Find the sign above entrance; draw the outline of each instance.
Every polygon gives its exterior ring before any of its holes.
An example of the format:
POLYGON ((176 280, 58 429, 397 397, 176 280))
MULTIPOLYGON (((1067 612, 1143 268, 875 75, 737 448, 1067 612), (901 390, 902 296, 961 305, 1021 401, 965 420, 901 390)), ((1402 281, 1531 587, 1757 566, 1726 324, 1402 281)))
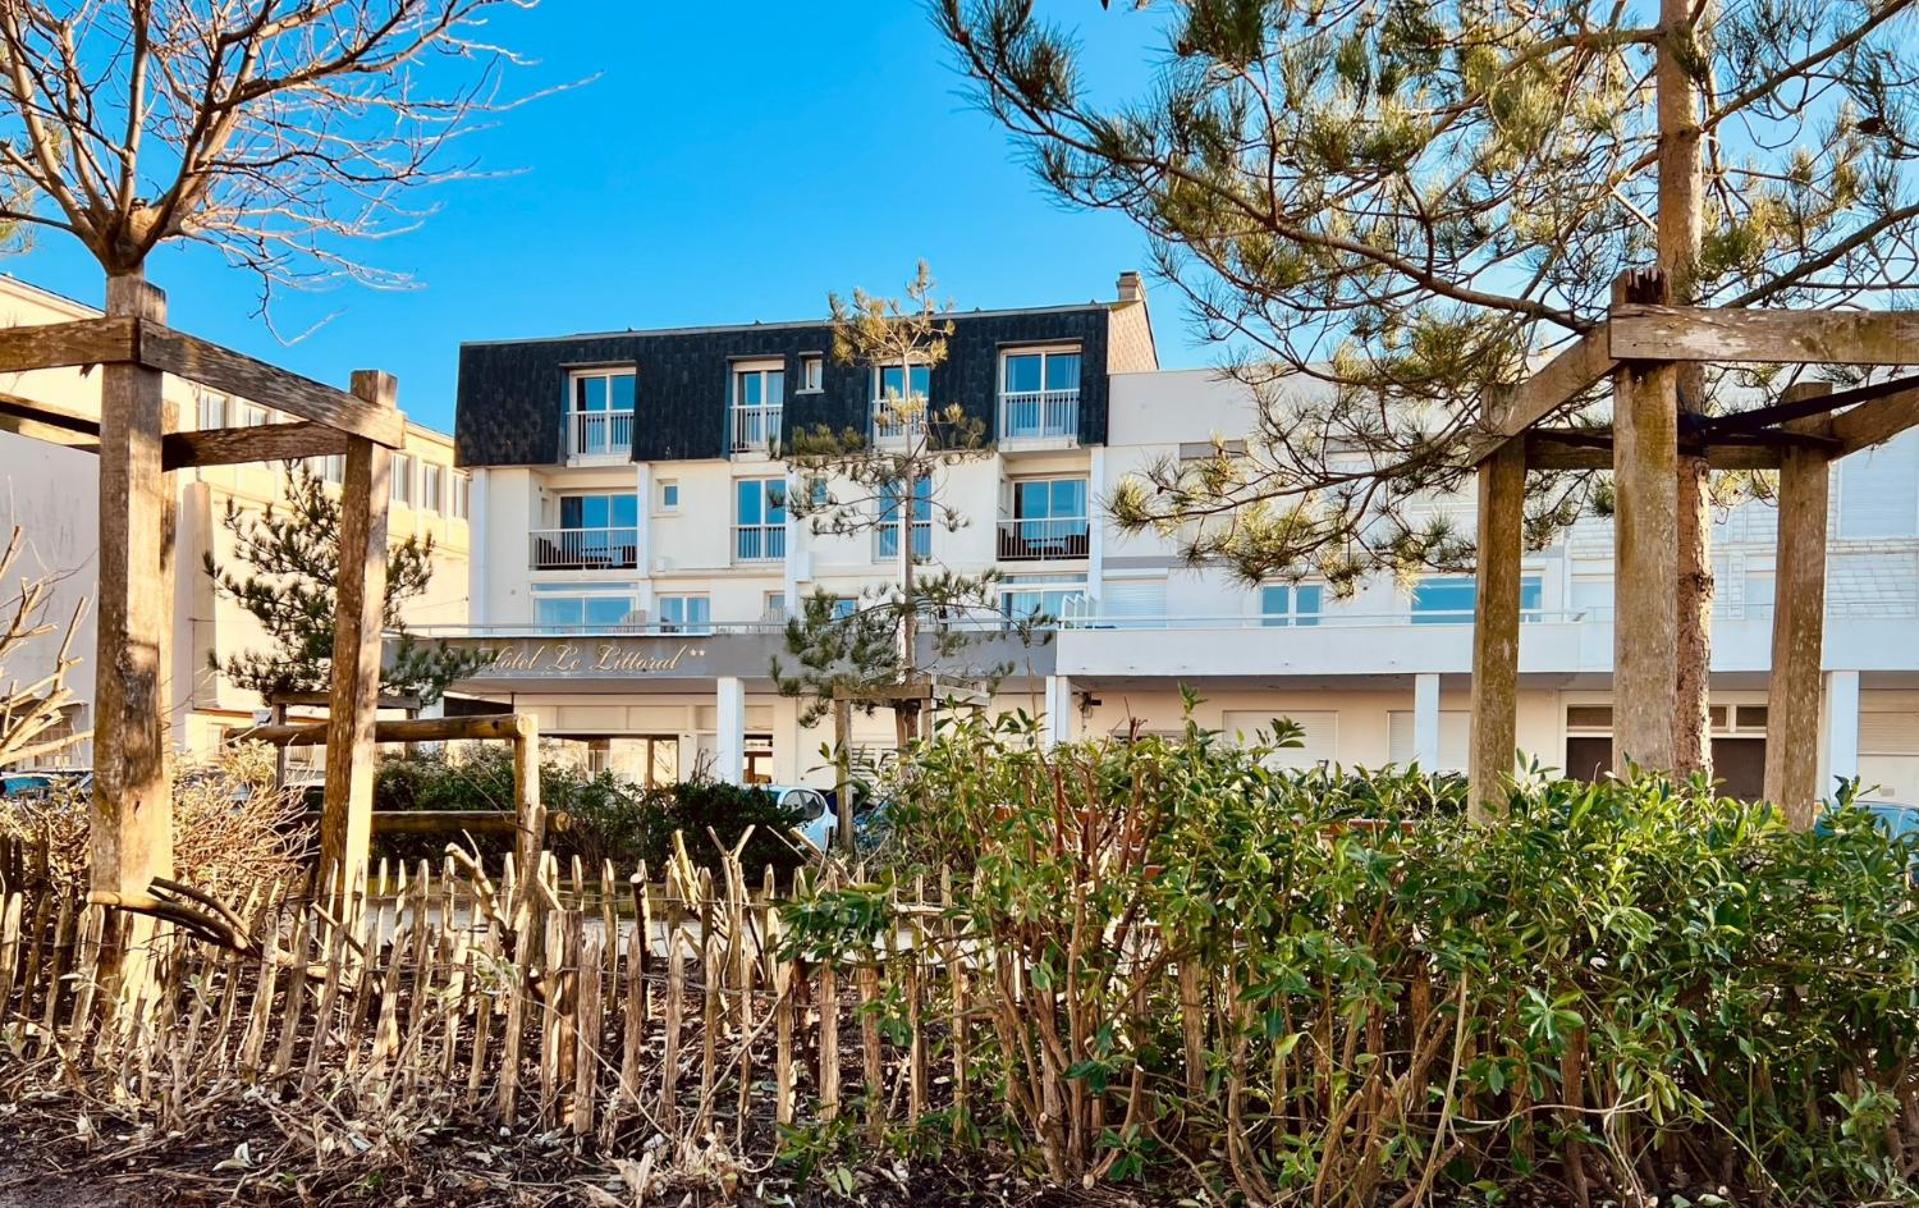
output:
POLYGON ((705 647, 683 642, 669 649, 635 649, 611 639, 584 641, 558 641, 524 642, 495 650, 492 659, 475 674, 571 675, 576 674, 625 674, 632 675, 692 673, 692 664, 703 664, 708 657, 705 647))
POLYGON ((534 634, 442 639, 445 646, 481 652, 488 660, 466 678, 469 685, 489 682, 682 679, 699 680, 728 676, 748 678, 766 676, 780 644, 780 634, 729 633, 725 634, 548 635, 534 634))

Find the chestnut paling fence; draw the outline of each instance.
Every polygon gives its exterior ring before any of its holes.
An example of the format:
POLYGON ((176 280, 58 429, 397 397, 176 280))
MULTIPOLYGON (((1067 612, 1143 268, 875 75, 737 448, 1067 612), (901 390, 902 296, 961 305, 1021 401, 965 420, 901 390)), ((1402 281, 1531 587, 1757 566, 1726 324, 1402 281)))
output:
MULTIPOLYGON (((319 888, 298 882, 251 887, 242 901, 203 906, 201 924, 163 927, 153 945, 155 994, 128 1004, 102 974, 103 929, 125 921, 36 876, 45 852, 0 853, 0 1067, 39 1069, 165 1124, 236 1088, 357 1102, 440 1119, 464 1113, 521 1129, 564 1130, 605 1153, 718 1144, 737 1156, 873 1152, 875 1145, 968 1142, 988 1132, 1027 1149, 1061 1183, 1160 1169, 1236 1189, 1253 1203, 1418 1204, 1443 1184, 1551 1167, 1581 1202, 1638 1195, 1680 1176, 1752 1185, 1755 1157, 1721 1121, 1653 1111, 1649 1093, 1589 1056, 1583 1026, 1547 1054, 1526 1049, 1540 1024, 1415 950, 1357 972, 1403 983, 1399 1001, 1360 1000, 1329 986, 1290 996, 1270 1019, 1246 962, 1170 953, 1142 920, 1089 915, 1063 933, 1023 923, 972 929, 948 879, 883 890, 853 871, 800 872, 783 890, 728 858, 716 875, 693 864, 682 845, 658 876, 560 865, 549 853, 531 879, 454 857, 319 888), (1514 1071, 1497 1085, 1468 1071, 1491 1063, 1514 1071)), ((1913 1171, 1919 1107, 1910 1073, 1873 1074, 1901 1092, 1883 1128, 1898 1166, 1913 1171)), ((1832 1103, 1807 1093, 1806 1130, 1840 1127, 1832 1103)))
MULTIPOLYGON (((383 862, 370 876, 314 893, 304 880, 256 887, 223 910, 211 894, 177 898, 227 942, 212 943, 192 926, 163 926, 151 945, 155 999, 122 1003, 104 973, 102 950, 128 915, 86 906, 79 893, 50 890, 35 872, 45 857, 20 846, 0 854, 0 1061, 57 1061, 69 1075, 106 1079, 116 1101, 175 1112, 215 1083, 333 1094, 344 1083, 402 1109, 410 1099, 573 1132, 607 1146, 629 1137, 719 1138, 736 1152, 773 1152, 782 1125, 848 1119, 882 1133, 951 1106, 951 1081, 938 1103, 921 1006, 939 979, 947 999, 964 1002, 967 973, 935 890, 895 899, 899 929, 868 957, 803 961, 783 954, 779 901, 820 889, 805 869, 778 896, 771 868, 754 878, 734 859, 716 877, 678 852, 656 881, 643 864, 629 876, 545 857, 538 877, 522 879, 509 856, 497 878, 468 858, 394 869, 383 862)), ((957 1071, 966 1066, 969 1023, 957 1013, 941 1026, 939 1042, 957 1071)))

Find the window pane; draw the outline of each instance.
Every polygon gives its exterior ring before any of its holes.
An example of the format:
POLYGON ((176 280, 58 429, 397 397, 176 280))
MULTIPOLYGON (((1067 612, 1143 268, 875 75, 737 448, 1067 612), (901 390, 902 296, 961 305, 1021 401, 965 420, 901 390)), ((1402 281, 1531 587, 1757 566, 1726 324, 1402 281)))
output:
POLYGON ((637 526, 638 518, 637 496, 633 494, 622 494, 610 497, 610 524, 615 527, 624 527, 628 528, 637 526))
POLYGON ((1035 391, 1041 389, 1041 357, 1037 354, 1007 355, 1004 364, 1004 391, 1011 393, 1035 391))
POLYGON ((710 599, 705 596, 688 597, 686 611, 688 624, 698 626, 705 626, 710 620, 710 599))
POLYGON ((765 495, 765 523, 773 525, 785 524, 785 497, 784 482, 777 480, 765 480, 763 484, 765 495))
POLYGON ((1413 600, 1413 624, 1463 624, 1470 623, 1476 597, 1476 585, 1474 580, 1462 577, 1450 578, 1432 578, 1421 581, 1415 588, 1413 600))
POLYGON ((736 405, 743 407, 758 407, 761 403, 761 375, 756 372, 743 372, 736 374, 736 386, 735 397, 736 405))
POLYGON ((590 625, 617 625, 623 623, 630 610, 630 600, 625 597, 588 597, 584 601, 585 622, 590 625))
POLYGON ((1086 515, 1085 505, 1086 481, 1079 479, 1061 479, 1052 484, 1052 515, 1056 517, 1082 517, 1086 515))
POLYGON ((1045 369, 1045 389, 1050 390, 1078 390, 1080 376, 1080 358, 1078 353, 1058 353, 1047 355, 1045 369))
POLYGON ((1523 613, 1531 613, 1537 615, 1543 607, 1543 582, 1538 576, 1526 576, 1522 578, 1520 606, 1523 613))
POLYGON ((1295 624, 1302 626, 1317 626, 1322 602, 1322 586, 1316 585, 1299 585, 1294 587, 1295 624))
POLYGON ((772 370, 765 374, 764 400, 766 405, 779 405, 783 404, 784 386, 784 370, 772 370))
POLYGON ((587 376, 576 379, 577 409, 583 411, 602 411, 606 409, 607 397, 607 383, 605 378, 598 376, 587 376))
POLYGON ((684 609, 686 598, 679 596, 660 596, 658 600, 659 619, 663 624, 676 625, 682 624, 685 618, 684 609))
POLYGON ((612 409, 630 411, 635 407, 635 375, 631 373, 624 373, 614 376, 611 380, 610 404, 612 409))
POLYGON ((582 600, 578 597, 562 597, 558 598, 541 598, 536 601, 536 616, 540 625, 578 625, 582 623, 582 600))
POLYGON ((1044 482, 1022 482, 1015 485, 1015 514, 1018 518, 1044 519, 1050 514, 1050 496, 1049 485, 1044 482))
POLYGON ((739 480, 737 487, 737 523, 744 525, 756 525, 762 522, 762 506, 764 491, 760 480, 739 480))

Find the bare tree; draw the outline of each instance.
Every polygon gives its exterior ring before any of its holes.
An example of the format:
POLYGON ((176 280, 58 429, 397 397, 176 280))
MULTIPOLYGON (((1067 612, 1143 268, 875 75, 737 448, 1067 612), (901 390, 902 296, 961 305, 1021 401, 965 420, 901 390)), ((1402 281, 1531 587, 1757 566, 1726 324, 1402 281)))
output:
MULTIPOLYGON (((935 13, 983 105, 1023 140, 1044 183, 1068 203, 1126 214, 1153 239, 1159 272, 1183 292, 1202 333, 1232 346, 1233 370, 1260 392, 1263 420, 1245 455, 1155 467, 1111 501, 1121 524, 1179 532, 1193 557, 1227 559, 1249 578, 1319 572, 1337 589, 1376 569, 1454 568, 1471 559, 1471 541, 1408 503, 1461 486, 1488 401, 1539 358, 1591 331, 1607 314, 1610 284, 1626 268, 1656 264, 1675 303, 1730 307, 1895 305, 1919 289, 1919 207, 1905 167, 1919 148, 1919 39, 1913 38, 1913 0, 1437 0, 1160 0, 1122 18, 1166 49, 1153 89, 1123 100, 1082 71, 1071 36, 1037 18, 1030 0, 939 0, 935 13)), ((1700 456, 1680 458, 1675 768, 1707 763, 1706 686, 1712 589, 1708 508, 1718 489, 1700 456)), ((1588 474, 1533 474, 1529 534, 1536 542, 1609 497, 1607 480, 1588 474)), ((1647 378, 1687 419, 1743 405, 1719 378, 1662 366, 1647 378)), ((1549 419, 1572 425, 1604 422, 1608 399, 1596 389, 1549 419)), ((1776 391, 1789 375, 1761 369, 1727 377, 1776 391)))
POLYGON ((500 71, 517 58, 486 39, 489 16, 532 6, 532 0, 6 0, 0 3, 0 165, 20 193, 0 207, 0 219, 68 234, 82 242, 110 277, 140 276, 151 251, 169 239, 208 243, 260 278, 262 305, 274 286, 340 278, 391 286, 405 276, 361 263, 352 244, 405 229, 422 215, 406 195, 467 170, 446 157, 448 143, 499 103, 500 71))

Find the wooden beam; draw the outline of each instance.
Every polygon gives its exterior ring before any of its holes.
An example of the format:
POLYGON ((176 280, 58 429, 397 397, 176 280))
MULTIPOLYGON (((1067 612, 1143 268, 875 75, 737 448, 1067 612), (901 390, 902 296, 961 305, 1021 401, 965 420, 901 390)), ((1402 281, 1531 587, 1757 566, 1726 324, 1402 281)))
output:
POLYGON ((1919 312, 1726 309, 1624 303, 1611 310, 1610 353, 1616 360, 1878 365, 1919 365, 1919 312))
POLYGON ((1508 441, 1478 466, 1478 564, 1470 714, 1468 790, 1468 816, 1481 821, 1502 804, 1516 755, 1517 688, 1526 457, 1523 442, 1508 441))
POLYGON ((138 315, 109 315, 105 317, 49 324, 39 324, 0 328, 0 373, 28 372, 55 368, 133 362, 136 358, 138 315))
POLYGON ((217 391, 242 397, 259 405, 278 409, 392 449, 403 447, 404 419, 392 406, 363 398, 157 323, 142 324, 138 333, 138 353, 143 363, 217 391))
MULTIPOLYGON (((89 816, 90 888, 96 892, 145 896, 154 878, 173 876, 171 790, 165 729, 172 591, 169 510, 171 492, 162 467, 161 446, 167 418, 162 375, 125 359, 106 364, 101 385, 97 642, 94 734, 95 768, 89 816)), ((145 992, 151 977, 152 922, 136 918, 102 957, 103 979, 129 1002, 145 992)), ((136 275, 109 276, 106 309, 122 322, 116 332, 140 320, 165 318, 165 295, 136 275)))
POLYGON ((1614 369, 1607 323, 1602 322, 1524 381, 1488 401, 1483 426, 1487 430, 1471 440, 1466 460, 1473 463, 1481 462, 1508 439, 1527 430, 1605 378, 1614 369))
MULTIPOLYGON (((468 831, 478 834, 515 834, 519 826, 515 813, 508 811, 482 810, 429 810, 377 811, 372 815, 372 832, 376 835, 440 835, 468 831)), ((550 816, 548 826, 557 833, 570 829, 572 817, 563 811, 550 816)), ((303 818, 310 824, 320 822, 320 814, 308 813, 303 818)))
MULTIPOLYGON (((1678 617, 1677 377, 1673 364, 1623 363, 1615 376, 1613 465, 1615 498, 1614 768, 1623 774, 1630 763, 1649 770, 1669 771, 1675 762, 1674 725, 1677 713, 1678 617)), ((1638 279, 1629 273, 1615 288, 1613 353, 1619 355, 1619 315, 1638 279)), ((1647 277, 1646 288, 1664 287, 1662 279, 1647 277)))
MULTIPOLYGON (((363 872, 370 848, 376 720, 382 664, 382 638, 388 550, 387 538, 390 449, 370 439, 356 436, 349 444, 342 496, 339 546, 342 565, 337 588, 323 824, 321 830, 321 875, 338 868, 343 887, 363 872)), ((390 374, 358 370, 353 374, 354 393, 371 406, 392 414, 397 385, 390 374)))
POLYGON ((344 433, 309 420, 248 427, 213 429, 169 434, 164 438, 163 459, 168 470, 193 467, 283 461, 345 453, 350 438, 344 433))
MULTIPOLYGON (((374 724, 372 741, 378 744, 402 744, 469 740, 516 741, 524 736, 534 721, 529 715, 492 714, 462 717, 380 720, 374 724)), ((266 725, 229 731, 228 738, 239 741, 254 741, 290 747, 326 745, 331 730, 327 721, 280 725, 266 725)))
MULTIPOLYGON (((1794 829, 1809 830, 1815 819, 1819 785, 1820 716, 1830 470, 1829 456, 1820 449, 1800 448, 1788 450, 1780 470, 1772 648, 1768 690, 1768 732, 1765 752, 1764 797, 1784 810, 1794 829)), ((1812 383, 1794 387, 1786 397, 1813 397, 1831 390, 1829 385, 1812 383)))
POLYGON ((50 408, 16 395, 0 394, 0 429, 25 437, 97 453, 100 427, 98 418, 50 408))
POLYGON ((1887 393, 1832 416, 1824 430, 1839 444, 1835 456, 1843 456, 1876 446, 1919 424, 1919 379, 1911 379, 1911 384, 1899 391, 1887 393))
MULTIPOLYGON (((1689 425, 1682 422, 1682 437, 1709 441, 1731 435, 1749 434, 1786 425, 1790 421, 1829 415, 1855 404, 1903 393, 1919 386, 1919 377, 1903 377, 1835 392, 1831 390, 1791 393, 1790 400, 1744 411, 1697 420, 1689 425)), ((1794 425, 1793 431, 1820 431, 1824 429, 1794 425)))
MULTIPOLYGON (((1612 433, 1604 431, 1594 433, 1536 429, 1526 437, 1527 467, 1542 470, 1596 470, 1613 468, 1612 433)), ((1703 452, 1712 468, 1718 470, 1776 469, 1781 463, 1783 449, 1790 443, 1813 445, 1821 443, 1815 440, 1785 441, 1748 443, 1732 442, 1700 445, 1682 442, 1680 447, 1686 451, 1703 452)))

